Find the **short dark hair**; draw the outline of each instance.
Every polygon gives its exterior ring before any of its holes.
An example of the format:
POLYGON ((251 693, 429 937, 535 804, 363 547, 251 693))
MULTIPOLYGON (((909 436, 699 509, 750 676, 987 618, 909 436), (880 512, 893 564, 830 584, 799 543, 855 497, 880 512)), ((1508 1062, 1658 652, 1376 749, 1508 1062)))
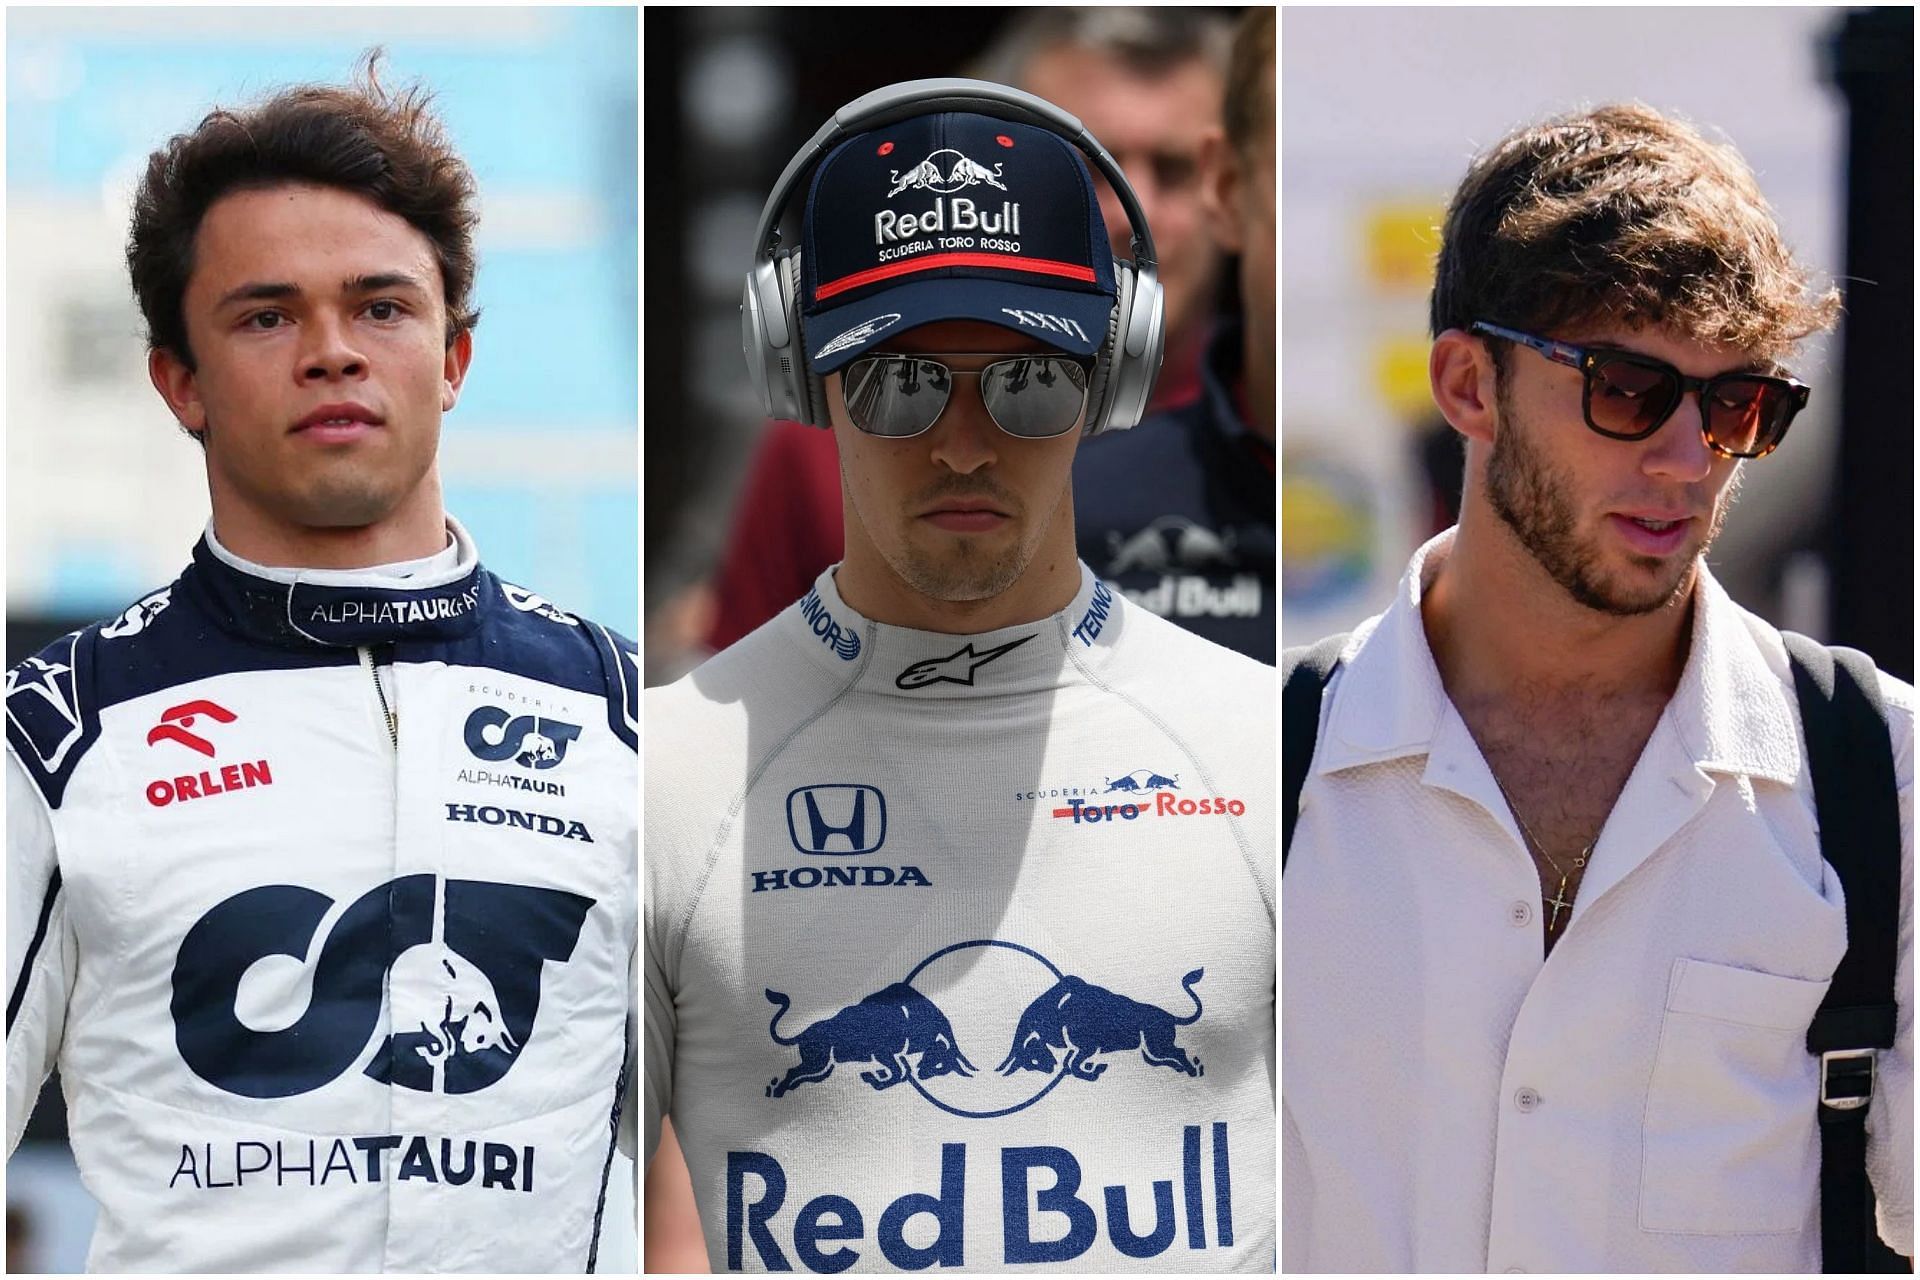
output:
POLYGON ((1239 155, 1246 157, 1264 125, 1267 137, 1272 137, 1275 103, 1273 99, 1275 80, 1277 10, 1269 6, 1249 7, 1236 28, 1228 67, 1221 119, 1227 140, 1239 155))
MULTIPOLYGON (((1549 335, 1570 327, 1611 320, 1636 329, 1655 325, 1696 341, 1778 358, 1809 334, 1829 328, 1840 310, 1838 289, 1818 289, 1788 248, 1749 168, 1731 144, 1711 142, 1692 126, 1643 105, 1622 103, 1563 116, 1514 132, 1474 161, 1447 209, 1430 308, 1432 335, 1482 320, 1549 335)), ((1494 343, 1497 367, 1503 344, 1494 343)))
POLYGON ((196 367, 189 347, 182 302, 194 263, 195 236, 207 211, 219 199, 234 192, 291 183, 309 183, 358 193, 406 221, 430 240, 442 277, 447 310, 447 343, 474 326, 480 317, 470 304, 476 265, 473 231, 478 219, 474 179, 430 109, 431 94, 418 83, 392 92, 379 82, 377 49, 366 54, 350 87, 303 85, 283 89, 261 103, 238 110, 215 108, 189 133, 177 134, 151 155, 135 196, 126 254, 134 293, 146 324, 149 348, 169 350, 190 369, 196 367))

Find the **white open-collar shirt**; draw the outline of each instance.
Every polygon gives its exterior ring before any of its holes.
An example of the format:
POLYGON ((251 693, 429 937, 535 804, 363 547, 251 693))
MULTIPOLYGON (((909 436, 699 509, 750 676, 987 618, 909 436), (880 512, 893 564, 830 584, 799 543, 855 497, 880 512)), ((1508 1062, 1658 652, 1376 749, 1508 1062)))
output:
MULTIPOLYGON (((1789 665, 1777 630, 1735 604, 1702 565, 1685 671, 1602 831, 1552 957, 1545 959, 1535 867, 1484 758, 1444 689, 1421 622, 1420 594, 1451 542, 1448 532, 1415 553, 1392 607, 1353 632, 1327 694, 1282 890, 1283 1269, 1354 1272, 1819 1271, 1817 1064, 1803 1038, 1846 945, 1843 889, 1821 856, 1789 665)), ((1899 795, 1903 895, 1899 915, 1897 1046, 1881 1053, 1868 1122, 1870 1171, 1885 1241, 1913 1252, 1913 687, 1883 674, 1899 795)))

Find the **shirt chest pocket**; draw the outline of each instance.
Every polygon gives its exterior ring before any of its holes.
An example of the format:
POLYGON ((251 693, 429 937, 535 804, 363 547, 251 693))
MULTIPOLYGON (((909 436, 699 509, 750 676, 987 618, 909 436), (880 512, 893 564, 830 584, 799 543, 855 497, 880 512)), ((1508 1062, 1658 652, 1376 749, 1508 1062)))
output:
POLYGON ((1673 967, 1644 1113, 1644 1151, 1639 1220, 1643 1230, 1698 1234, 1790 1233, 1806 1229, 1815 1221, 1819 1154, 1815 1111, 1818 1062, 1805 1048, 1805 1032, 1829 983, 1792 978, 1682 957, 1673 967))

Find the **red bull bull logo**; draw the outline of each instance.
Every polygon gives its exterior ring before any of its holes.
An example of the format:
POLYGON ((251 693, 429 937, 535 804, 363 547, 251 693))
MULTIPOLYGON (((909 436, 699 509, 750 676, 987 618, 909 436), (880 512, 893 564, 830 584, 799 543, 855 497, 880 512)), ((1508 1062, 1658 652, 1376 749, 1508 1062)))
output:
POLYGON ((1180 981, 1193 1007, 1169 1011, 1064 972, 1035 949, 987 938, 953 944, 930 955, 901 980, 845 1006, 813 1018, 802 1031, 784 1036, 779 1027, 794 1002, 787 993, 768 988, 765 996, 776 1007, 768 1032, 776 1044, 799 1049, 799 1060, 766 1085, 765 1096, 781 1099, 803 1085, 826 1085, 837 1064, 872 1063, 857 1078, 878 1093, 906 1083, 927 1102, 952 1115, 988 1119, 1032 1107, 1068 1077, 1091 1083, 1119 1063, 1165 1068, 1196 1079, 1204 1073, 1199 1059, 1177 1041, 1181 1029, 1199 1022, 1204 1008, 1196 990, 1205 969, 1191 969, 1180 981), (986 1052, 1004 1053, 994 1072, 980 1072, 974 1063, 986 1052))

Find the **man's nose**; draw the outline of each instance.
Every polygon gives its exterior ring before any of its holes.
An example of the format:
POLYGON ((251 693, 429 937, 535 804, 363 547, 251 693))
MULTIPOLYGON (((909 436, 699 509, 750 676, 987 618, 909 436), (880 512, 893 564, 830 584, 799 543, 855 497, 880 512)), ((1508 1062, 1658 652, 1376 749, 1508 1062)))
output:
POLYGON ((997 462, 1000 431, 987 412, 979 392, 977 377, 957 377, 947 405, 931 430, 932 459, 957 474, 970 474, 997 462))
POLYGON ((1643 457, 1643 469, 1650 473, 1688 482, 1697 482, 1707 477, 1717 456, 1706 442, 1703 429, 1703 407, 1698 389, 1689 389, 1682 397, 1681 403, 1647 442, 1647 450, 1643 457))
POLYGON ((358 376, 366 371, 366 358, 351 338, 348 322, 342 318, 318 315, 309 320, 306 331, 308 341, 301 355, 301 378, 306 379, 328 379, 358 376))

